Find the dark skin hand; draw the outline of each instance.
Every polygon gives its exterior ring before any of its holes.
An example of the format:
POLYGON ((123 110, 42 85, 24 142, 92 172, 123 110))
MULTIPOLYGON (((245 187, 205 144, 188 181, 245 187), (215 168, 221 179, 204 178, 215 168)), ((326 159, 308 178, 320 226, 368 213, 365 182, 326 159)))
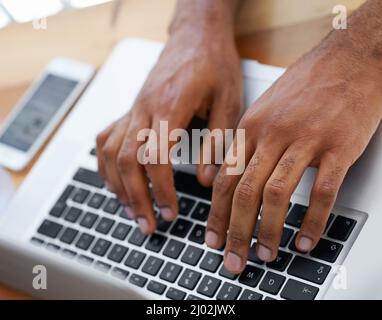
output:
MULTIPOLYGON (((144 142, 137 141, 137 134, 140 129, 149 128, 159 131, 159 121, 168 120, 169 130, 176 128, 186 128, 195 115, 209 116, 209 126, 211 130, 217 128, 236 128, 239 119, 241 106, 241 66, 234 39, 234 17, 237 1, 227 0, 206 1, 202 0, 180 0, 170 30, 170 38, 156 65, 150 74, 132 108, 129 112, 98 135, 97 140, 97 149, 99 173, 104 179, 109 190, 116 193, 130 217, 137 220, 142 231, 147 234, 156 231, 156 218, 153 211, 146 173, 152 182, 155 200, 165 220, 172 220, 176 218, 178 211, 176 192, 173 181, 172 167, 168 164, 153 164, 141 165, 137 159, 137 151, 144 142)), ((200 164, 198 168, 198 179, 204 185, 211 185, 218 170, 217 166, 200 164)), ((214 150, 212 146, 206 146, 207 150, 214 150)), ((159 144, 160 152, 163 144, 159 144)))
MULTIPOLYGON (((212 205, 207 225, 206 242, 212 248, 219 248, 226 242, 224 263, 227 269, 234 273, 241 273, 245 266, 261 203, 263 207, 257 246, 257 255, 261 260, 269 262, 276 258, 290 198, 307 167, 316 167, 318 171, 310 198, 309 208, 297 237, 296 245, 303 253, 312 250, 320 239, 346 173, 363 152, 381 121, 382 115, 382 18, 382 2, 373 0, 368 2, 350 18, 348 30, 333 32, 317 47, 294 64, 246 113, 238 126, 246 130, 245 154, 247 166, 243 176, 226 175, 227 163, 222 166, 214 182, 212 205)), ((237 148, 235 141, 232 147, 237 148)))

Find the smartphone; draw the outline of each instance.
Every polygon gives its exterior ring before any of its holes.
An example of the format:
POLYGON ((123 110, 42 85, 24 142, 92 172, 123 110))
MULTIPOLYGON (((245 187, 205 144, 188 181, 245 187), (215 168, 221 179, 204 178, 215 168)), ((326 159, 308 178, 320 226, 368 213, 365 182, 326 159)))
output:
POLYGON ((14 171, 20 171, 28 165, 78 99, 94 75, 96 69, 92 66, 68 59, 64 58, 56 58, 49 63, 47 67, 32 85, 14 108, 0 129, 0 164, 14 171))

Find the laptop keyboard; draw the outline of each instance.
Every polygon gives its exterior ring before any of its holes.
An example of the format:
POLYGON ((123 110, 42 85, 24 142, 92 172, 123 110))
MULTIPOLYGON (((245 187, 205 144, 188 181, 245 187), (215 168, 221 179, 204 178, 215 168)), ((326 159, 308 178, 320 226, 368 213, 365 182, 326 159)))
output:
POLYGON ((283 232, 277 259, 270 263, 265 263, 258 259, 255 252, 259 223, 255 231, 246 269, 239 275, 231 274, 223 267, 223 250, 212 250, 204 244, 205 227, 210 206, 211 189, 201 187, 194 176, 180 172, 175 173, 175 184, 178 192, 179 216, 175 222, 169 222, 162 220, 156 207, 154 206, 158 221, 157 231, 149 236, 142 234, 134 221, 129 219, 115 197, 105 189, 103 181, 96 172, 84 168, 80 168, 41 224, 31 241, 50 250, 55 251, 120 279, 128 281, 138 287, 143 288, 158 295, 158 299, 164 297, 177 300, 188 299, 248 300, 275 299, 314 300, 322 288, 329 274, 358 222, 343 215, 331 214, 324 235, 314 250, 308 254, 299 253, 293 242, 307 210, 302 204, 291 203, 283 232))

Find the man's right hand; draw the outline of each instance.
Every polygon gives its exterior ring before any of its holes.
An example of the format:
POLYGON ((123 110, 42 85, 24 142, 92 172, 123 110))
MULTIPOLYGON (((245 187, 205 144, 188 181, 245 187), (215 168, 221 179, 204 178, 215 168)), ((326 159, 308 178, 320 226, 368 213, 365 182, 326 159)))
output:
MULTIPOLYGON (((235 128, 240 114, 242 90, 240 60, 234 43, 232 2, 221 0, 215 2, 197 1, 180 1, 178 8, 179 12, 171 27, 171 36, 158 62, 150 74, 132 108, 129 112, 98 135, 97 140, 97 151, 99 171, 110 191, 116 193, 121 203, 125 206, 127 214, 137 220, 143 233, 155 232, 156 224, 148 184, 147 175, 152 183, 155 200, 165 220, 172 220, 176 218, 178 210, 176 192, 174 186, 171 164, 150 164, 143 166, 137 161, 137 151, 144 142, 137 141, 137 134, 142 129, 153 129, 159 137, 159 121, 168 121, 169 130, 180 128, 186 128, 195 115, 209 117, 209 129, 222 128, 235 128), (196 10, 194 14, 188 10, 196 10)), ((214 165, 199 165, 198 172, 199 181, 204 185, 211 185, 217 171, 214 165)))

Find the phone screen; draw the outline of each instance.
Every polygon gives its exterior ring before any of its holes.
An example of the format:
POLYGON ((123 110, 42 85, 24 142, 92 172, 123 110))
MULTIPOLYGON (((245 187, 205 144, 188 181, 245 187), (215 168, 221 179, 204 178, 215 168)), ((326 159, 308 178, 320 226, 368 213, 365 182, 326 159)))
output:
POLYGON ((26 152, 30 149, 34 142, 40 135, 57 112, 76 87, 79 82, 51 74, 48 74, 43 80, 38 88, 26 103, 22 109, 9 125, 0 138, 1 143, 8 145, 21 151, 26 152))

